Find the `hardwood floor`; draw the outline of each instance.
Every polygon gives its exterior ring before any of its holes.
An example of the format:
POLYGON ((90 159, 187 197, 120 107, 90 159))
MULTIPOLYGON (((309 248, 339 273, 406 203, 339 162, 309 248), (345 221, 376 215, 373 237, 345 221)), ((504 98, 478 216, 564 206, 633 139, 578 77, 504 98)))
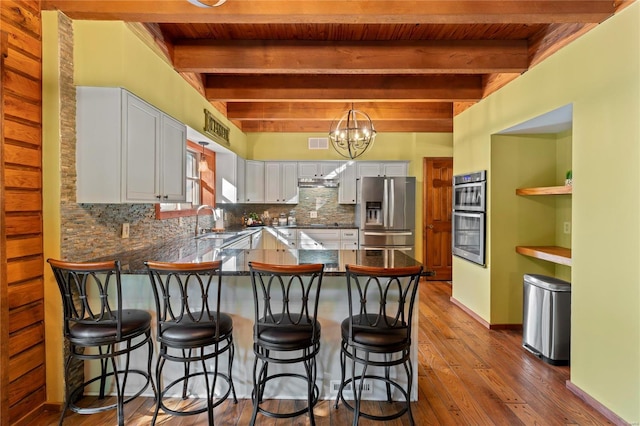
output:
MULTIPOLYGON (((534 357, 521 347, 521 332, 508 330, 492 331, 486 329, 449 301, 451 294, 451 286, 444 282, 423 282, 420 289, 419 324, 419 366, 418 370, 419 400, 412 406, 416 425, 603 425, 612 423, 569 391, 565 386, 569 376, 569 367, 551 366, 534 357)), ((237 405, 227 401, 215 410, 215 420, 218 425, 247 425, 251 416, 251 400, 240 400, 237 405)), ((315 408, 317 426, 351 424, 352 415, 345 407, 333 408, 333 401, 321 401, 315 408)), ((154 409, 153 400, 148 398, 138 398, 125 406, 126 425, 148 425, 154 409)), ((115 425, 115 410, 90 416, 67 413, 64 425, 115 425)), ((157 425, 207 425, 206 415, 179 418, 160 414, 157 425)), ((307 416, 279 421, 259 415, 258 425, 309 425, 307 416)), ((42 425, 56 425, 60 413, 43 412, 33 424, 42 425)), ((380 411, 386 409, 387 403, 367 402, 365 410, 380 411)), ((406 416, 387 425, 409 425, 406 416)), ((271 401, 281 405, 294 406, 295 400, 271 401)), ((364 420, 359 423, 364 426, 378 423, 364 420)))

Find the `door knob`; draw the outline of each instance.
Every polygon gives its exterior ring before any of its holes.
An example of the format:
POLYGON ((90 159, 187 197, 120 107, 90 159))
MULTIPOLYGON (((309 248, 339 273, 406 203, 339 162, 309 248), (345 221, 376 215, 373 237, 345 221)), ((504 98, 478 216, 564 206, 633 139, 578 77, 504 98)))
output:
POLYGON ((430 225, 427 225, 428 230, 429 229, 433 229, 433 225, 432 224, 428 224, 430 225))

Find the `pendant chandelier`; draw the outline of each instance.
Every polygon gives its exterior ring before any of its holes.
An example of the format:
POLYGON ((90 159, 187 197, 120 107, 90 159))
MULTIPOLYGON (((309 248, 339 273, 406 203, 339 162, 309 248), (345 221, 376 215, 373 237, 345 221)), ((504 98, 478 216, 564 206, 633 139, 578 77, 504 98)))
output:
POLYGON ((333 121, 329 134, 329 137, 334 148, 340 155, 346 158, 354 159, 368 150, 373 144, 376 134, 373 124, 368 114, 358 110, 355 110, 352 103, 351 109, 347 111, 339 118, 333 121))
POLYGON ((209 169, 207 161, 205 151, 205 147, 210 143, 206 141, 200 141, 198 142, 202 147, 202 152, 201 157, 199 162, 198 171, 200 172, 204 172, 209 171, 209 169))
POLYGON ((218 0, 217 2, 204 0, 188 0, 189 2, 190 3, 196 6, 201 7, 216 7, 221 5, 225 3, 227 1, 225 0, 218 0))

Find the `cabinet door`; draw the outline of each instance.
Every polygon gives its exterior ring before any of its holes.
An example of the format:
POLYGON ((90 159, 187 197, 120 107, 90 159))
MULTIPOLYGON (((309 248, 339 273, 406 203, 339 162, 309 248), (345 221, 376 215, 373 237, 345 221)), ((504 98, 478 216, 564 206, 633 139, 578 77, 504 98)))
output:
POLYGON ((264 200, 266 203, 287 204, 296 204, 298 201, 298 162, 265 162, 265 195, 264 200))
POLYGON ((395 162, 391 163, 382 163, 382 172, 384 176, 397 177, 408 176, 408 164, 405 162, 395 162))
POLYGON ((265 183, 265 170, 264 163, 260 161, 246 160, 245 165, 246 176, 245 183, 245 203, 264 203, 265 183))
POLYGON ((280 197, 283 203, 292 204, 297 204, 299 199, 298 178, 298 165, 295 161, 281 164, 281 195, 280 197))
POLYGON ((232 153, 216 153, 216 203, 224 204, 229 203, 236 203, 238 196, 238 165, 237 156, 232 153))
POLYGON ((317 162, 298 162, 298 178, 338 178, 339 169, 338 171, 339 164, 338 162, 322 161, 317 162))
POLYGON ((236 202, 240 203, 244 202, 245 196, 245 160, 240 157, 236 157, 236 189, 237 193, 236 202))
POLYGON ((356 204, 356 192, 357 188, 356 171, 356 166, 354 161, 348 161, 341 167, 340 180, 338 191, 338 202, 341 204, 356 204))
POLYGON ((280 197, 281 177, 281 165, 277 162, 265 162, 264 169, 264 202, 269 203, 281 203, 282 201, 280 197))
POLYGON ((313 162, 298 162, 298 168, 299 178, 313 178, 318 177, 319 172, 319 168, 317 163, 313 162))
POLYGON ((381 176, 382 171, 381 164, 377 162, 357 162, 357 178, 368 176, 381 176))
POLYGON ((340 163, 336 162, 319 162, 320 173, 320 177, 334 179, 339 178, 340 167, 340 163))
POLYGON ((161 157, 159 147, 161 112, 134 96, 127 93, 125 99, 125 120, 124 127, 125 131, 123 169, 125 175, 123 180, 125 199, 122 201, 133 202, 159 202, 161 194, 160 187, 160 173, 158 165, 161 157))
POLYGON ((185 125, 163 113, 161 120, 161 137, 160 141, 161 147, 160 151, 161 159, 160 167, 161 193, 161 202, 186 202, 186 129, 185 125))

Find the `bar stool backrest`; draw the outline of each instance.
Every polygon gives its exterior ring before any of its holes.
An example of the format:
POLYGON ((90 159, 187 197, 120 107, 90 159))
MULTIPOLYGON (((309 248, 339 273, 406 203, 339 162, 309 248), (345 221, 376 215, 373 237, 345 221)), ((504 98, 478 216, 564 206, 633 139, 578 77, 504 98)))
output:
POLYGON ((215 323, 217 337, 219 333, 219 318, 221 302, 220 298, 222 281, 221 276, 221 260, 197 263, 173 263, 149 261, 145 262, 152 285, 156 307, 158 332, 157 336, 162 336, 162 326, 167 323, 176 324, 215 323))
POLYGON ((119 261, 77 263, 51 259, 46 260, 51 266, 62 297, 64 321, 64 337, 71 339, 79 339, 71 334, 71 329, 76 325, 95 325, 99 323, 108 326, 115 326, 116 335, 109 338, 120 340, 122 335, 122 327, 120 319, 122 315, 122 301, 120 267, 119 261))
POLYGON ((263 326, 288 328, 294 325, 311 325, 315 330, 316 324, 319 297, 324 267, 324 264, 283 265, 249 262, 255 302, 255 323, 263 326))
POLYGON ((363 331, 406 330, 407 344, 410 340, 414 302, 423 266, 395 268, 368 267, 356 265, 346 265, 347 277, 349 313, 349 326, 350 344, 356 344, 352 339, 354 326, 363 331))

